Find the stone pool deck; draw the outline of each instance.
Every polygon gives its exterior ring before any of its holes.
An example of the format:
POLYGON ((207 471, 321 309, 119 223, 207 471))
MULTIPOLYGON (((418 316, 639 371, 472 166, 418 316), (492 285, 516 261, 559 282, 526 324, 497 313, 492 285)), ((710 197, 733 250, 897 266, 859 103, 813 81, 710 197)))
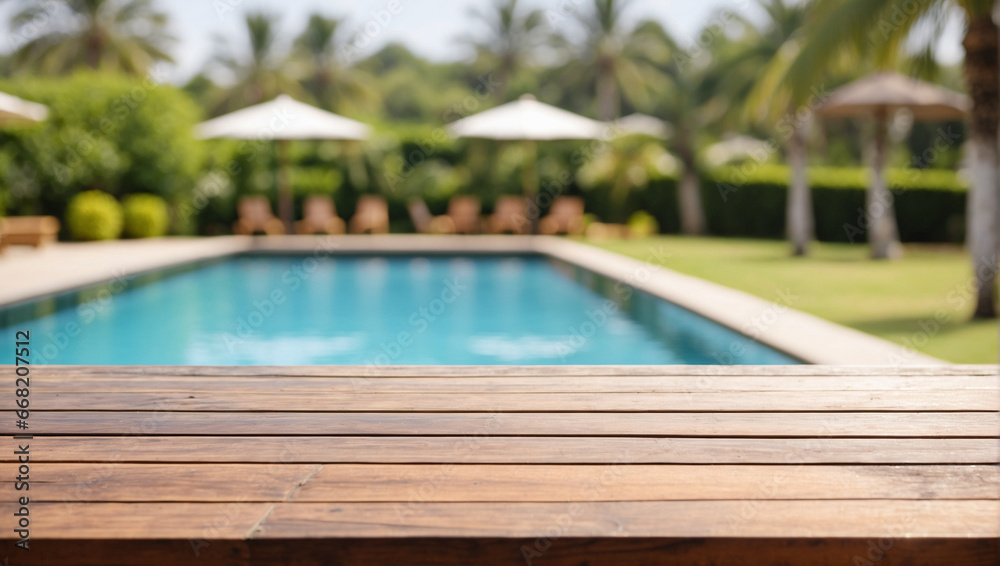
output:
MULTIPOLYGON (((562 238, 522 236, 452 236, 382 235, 378 236, 312 236, 181 238, 83 243, 59 243, 40 250, 13 248, 0 257, 0 306, 61 291, 111 281, 150 270, 250 251, 314 253, 323 258, 334 254, 395 253, 540 253, 571 263, 672 302, 750 336, 767 345, 809 363, 865 365, 936 365, 944 362, 860 332, 818 318, 793 309, 796 290, 775 288, 775 303, 713 283, 562 238)), ((733 352, 720 352, 720 362, 739 364, 739 346, 734 344, 733 352)), ((657 250, 650 250, 650 257, 655 258, 657 250)))

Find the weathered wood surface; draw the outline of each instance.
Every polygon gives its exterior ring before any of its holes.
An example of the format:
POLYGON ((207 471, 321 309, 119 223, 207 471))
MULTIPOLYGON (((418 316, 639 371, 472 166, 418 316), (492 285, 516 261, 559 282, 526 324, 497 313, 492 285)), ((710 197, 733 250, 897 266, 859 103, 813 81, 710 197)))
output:
POLYGON ((606 412, 691 412, 760 411, 777 412, 800 411, 994 411, 1000 404, 1000 391, 966 390, 893 390, 803 392, 767 391, 664 393, 384 393, 350 392, 313 393, 244 391, 237 392, 195 391, 119 393, 106 392, 38 393, 33 396, 38 405, 50 410, 153 411, 248 411, 267 412, 320 411, 467 412, 471 411, 606 412))
MULTIPOLYGON (((990 464, 1000 461, 1000 444, 995 439, 885 438, 711 438, 543 437, 493 436, 488 428, 464 436, 436 437, 341 436, 337 437, 223 437, 143 436, 75 437, 51 436, 35 443, 32 449, 33 462, 102 462, 111 457, 120 462, 319 463, 482 463, 505 464, 566 463, 751 464, 990 464)), ((17 457, 12 452, 0 455, 1 462, 14 462, 17 457)))
MULTIPOLYGON (((13 549, 12 529, 2 528, 0 538, 11 564, 379 564, 748 564, 752 563, 871 564, 996 564, 1000 551, 1000 385, 995 366, 903 367, 744 366, 398 367, 282 367, 51 366, 33 368, 30 420, 32 552, 13 549)), ((11 479, 18 473, 12 449, 0 452, 0 473, 11 479)), ((14 413, 7 409, 0 420, 3 434, 16 434, 14 413)), ((0 515, 11 517, 13 496, 0 504, 0 515)))
MULTIPOLYGON (((51 435, 94 435, 277 436, 334 436, 375 435, 402 436, 458 436, 489 430, 506 435, 527 436, 586 436, 807 437, 837 438, 845 437, 936 438, 946 437, 995 438, 1000 427, 1000 413, 978 412, 938 412, 916 413, 897 412, 727 413, 522 413, 514 412, 444 413, 407 412, 389 413, 333 413, 327 412, 289 413, 146 411, 125 412, 95 411, 38 411, 31 414, 33 426, 51 435)), ((0 434, 18 434, 13 411, 0 413, 0 434)))

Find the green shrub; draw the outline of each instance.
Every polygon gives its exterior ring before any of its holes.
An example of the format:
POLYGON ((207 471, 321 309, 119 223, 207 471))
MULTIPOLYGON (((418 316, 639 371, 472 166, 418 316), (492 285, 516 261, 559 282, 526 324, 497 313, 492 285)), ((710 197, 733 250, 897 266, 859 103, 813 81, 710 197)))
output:
POLYGON ((293 194, 297 196, 302 195, 334 195, 343 183, 343 177, 339 170, 329 167, 295 167, 290 170, 290 183, 293 194))
POLYGON ((643 210, 638 210, 629 217, 627 223, 633 236, 642 238, 654 235, 659 233, 659 224, 654 216, 643 210))
POLYGON ((70 202, 67 208, 65 220, 71 235, 74 239, 86 241, 95 240, 109 240, 117 238, 122 231, 123 217, 121 205, 110 195, 100 191, 93 190, 83 192, 75 196, 70 202))
POLYGON ((124 233, 126 237, 135 238, 161 237, 167 233, 169 222, 169 215, 166 203, 161 197, 149 194, 135 194, 127 196, 123 203, 124 223, 124 233))
POLYGON ((154 82, 151 78, 125 76, 112 73, 83 71, 67 77, 20 77, 15 80, 0 80, 0 90, 47 105, 50 118, 34 126, 2 132, 0 152, 18 166, 7 169, 5 183, 22 187, 9 203, 12 212, 63 215, 68 202, 74 195, 96 187, 119 198, 132 192, 157 194, 176 206, 191 200, 203 159, 202 143, 193 138, 193 127, 201 118, 199 109, 187 95, 174 86, 154 82))
MULTIPOLYGON (((789 169, 784 165, 762 165, 755 168, 726 168, 710 172, 703 180, 702 195, 710 232, 716 235, 770 238, 783 238, 789 169)), ((967 187, 953 171, 904 169, 887 171, 887 179, 895 198, 896 214, 901 240, 905 242, 962 242, 964 235, 964 224, 967 187)), ((863 241, 851 227, 863 226, 865 219, 865 202, 869 171, 862 168, 810 168, 809 175, 817 240, 838 242, 863 241)))

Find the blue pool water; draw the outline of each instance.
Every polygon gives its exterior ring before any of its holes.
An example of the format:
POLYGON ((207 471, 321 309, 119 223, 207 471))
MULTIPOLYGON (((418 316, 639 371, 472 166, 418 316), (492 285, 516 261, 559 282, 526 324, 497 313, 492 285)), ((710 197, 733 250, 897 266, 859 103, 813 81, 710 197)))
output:
POLYGON ((684 309, 583 270, 541 257, 363 257, 255 256, 250 255, 179 270, 163 271, 0 310, 0 330, 12 353, 15 330, 30 330, 34 363, 81 364, 299 365, 304 364, 783 364, 799 362, 684 309))

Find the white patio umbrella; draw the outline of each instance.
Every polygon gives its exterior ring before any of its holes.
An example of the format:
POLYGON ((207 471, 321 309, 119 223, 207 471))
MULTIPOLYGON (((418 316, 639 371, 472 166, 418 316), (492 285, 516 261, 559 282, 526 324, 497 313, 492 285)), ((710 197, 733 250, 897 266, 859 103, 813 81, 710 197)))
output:
POLYGON ((704 153, 706 162, 713 167, 718 167, 735 160, 769 155, 774 149, 766 141, 742 135, 725 136, 723 140, 707 147, 704 153))
POLYGON ((612 122, 613 129, 620 135, 643 135, 653 137, 659 139, 666 139, 672 135, 672 127, 666 122, 658 118, 646 114, 634 113, 612 122))
POLYGON ((0 92, 0 126, 11 124, 37 122, 45 119, 48 115, 48 109, 43 105, 26 101, 17 97, 4 93, 0 92))
MULTIPOLYGON (((524 169, 523 180, 525 196, 530 199, 535 197, 538 181, 535 167, 537 159, 536 141, 545 141, 601 138, 608 125, 537 101, 534 96, 526 93, 517 100, 456 121, 446 127, 452 136, 468 138, 521 141, 524 147, 524 169)), ((538 218, 533 218, 533 232, 538 218)))
POLYGON ((873 119, 875 126, 872 172, 867 198, 870 219, 869 240, 873 258, 897 258, 901 252, 891 193, 888 189, 884 173, 888 152, 887 122, 898 110, 906 109, 913 113, 913 120, 938 121, 962 119, 971 106, 969 98, 956 92, 892 72, 879 72, 855 81, 834 91, 817 110, 817 114, 826 117, 863 117, 873 119))
POLYGON ((279 158, 278 186, 279 196, 279 216, 289 232, 292 226, 293 202, 287 175, 287 141, 292 140, 363 140, 369 137, 371 130, 367 125, 295 100, 286 95, 280 95, 272 101, 252 106, 206 121, 196 126, 196 136, 202 139, 219 138, 261 140, 274 140, 278 142, 279 158))

